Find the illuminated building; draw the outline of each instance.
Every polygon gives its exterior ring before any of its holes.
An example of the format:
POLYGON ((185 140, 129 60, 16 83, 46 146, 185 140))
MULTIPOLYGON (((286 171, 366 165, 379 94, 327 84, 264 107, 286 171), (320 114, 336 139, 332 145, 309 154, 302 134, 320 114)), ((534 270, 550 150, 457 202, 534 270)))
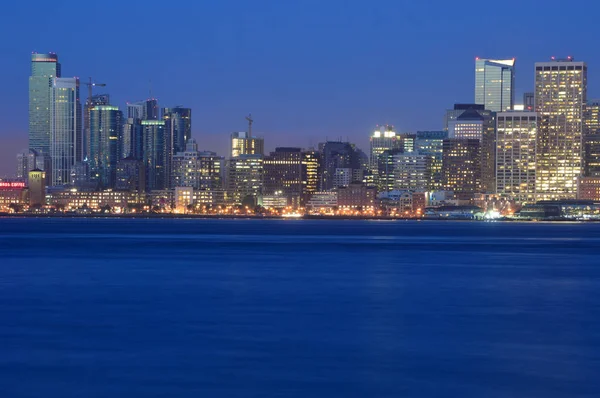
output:
POLYGON ((85 104, 84 108, 83 121, 83 159, 90 157, 90 144, 91 140, 90 133, 90 110, 96 106, 103 105, 110 105, 110 96, 107 94, 100 94, 98 95, 94 95, 90 98, 87 98, 85 104))
POLYGON ((371 210, 375 209, 375 201, 377 192, 375 188, 368 187, 364 184, 359 182, 349 183, 348 187, 341 187, 337 189, 337 204, 340 209, 348 209, 371 210))
POLYGON ((99 183, 100 188, 113 188, 116 180, 116 165, 118 160, 119 144, 118 140, 121 135, 122 123, 122 113, 117 107, 108 105, 96 105, 89 111, 90 119, 89 153, 88 158, 90 169, 91 179, 99 183))
POLYGON ((137 192, 141 193, 146 191, 146 181, 145 174, 146 170, 143 161, 130 157, 129 158, 121 159, 116 163, 116 177, 115 190, 137 192))
POLYGON ((176 107, 171 108, 162 108, 162 117, 165 121, 168 135, 173 154, 185 151, 186 147, 186 144, 191 137, 192 131, 192 118, 191 120, 192 111, 190 108, 176 107))
POLYGON ((523 96, 523 105, 524 111, 534 111, 535 107, 535 94, 532 92, 525 92, 523 96))
POLYGON ((188 206, 195 204, 194 203, 194 189, 191 187, 175 187, 174 193, 175 197, 175 207, 176 211, 180 213, 184 213, 188 210, 188 206))
POLYGON ((228 195, 232 204, 242 204, 245 198, 250 197, 253 199, 255 204, 260 204, 263 187, 264 167, 262 155, 240 155, 229 160, 227 170, 227 189, 228 195))
POLYGON ((177 153, 173 158, 171 177, 172 179, 171 185, 174 187, 191 187, 195 189, 210 190, 219 190, 223 189, 223 169, 224 159, 213 152, 199 152, 195 139, 189 139, 186 146, 185 151, 177 153))
POLYGON ((579 182, 578 199, 585 200, 600 201, 600 175, 593 177, 580 177, 579 182))
POLYGON ((592 100, 588 100, 585 107, 584 114, 584 136, 592 135, 600 133, 600 99, 596 99, 592 100))
POLYGON ((45 187, 46 177, 45 172, 39 169, 34 169, 29 172, 28 182, 29 188, 29 205, 33 207, 34 206, 41 206, 45 204, 45 187))
POLYGON ((501 60, 484 59, 476 58, 475 65, 475 103, 479 104, 483 104, 485 109, 494 112, 513 110, 514 94, 515 59, 501 60))
POLYGON ((321 168, 321 156, 319 152, 312 150, 302 151, 302 170, 301 168, 302 191, 301 204, 304 204, 314 192, 317 192, 319 185, 319 176, 321 168))
POLYGON ((79 78, 59 78, 52 79, 52 93, 50 105, 50 136, 51 186, 60 186, 69 184, 71 170, 75 163, 82 160, 83 148, 81 117, 81 106, 79 94, 79 78))
POLYGON ((394 156, 403 153, 403 149, 397 149, 393 150, 385 151, 379 155, 378 164, 378 177, 376 186, 379 193, 388 192, 394 190, 395 182, 395 176, 394 172, 395 166, 394 156))
POLYGON ((398 190, 423 191, 428 190, 431 184, 430 172, 431 170, 431 156, 415 152, 409 153, 400 153, 393 156, 394 168, 393 167, 394 181, 394 189, 398 190))
POLYGON ((378 175, 379 156, 386 151, 402 149, 402 142, 393 130, 393 126, 387 126, 383 129, 375 130, 370 139, 370 152, 369 167, 372 173, 376 176, 378 175))
POLYGON ((264 158, 264 187, 263 194, 270 195, 280 194, 287 198, 289 205, 299 205, 301 196, 303 192, 303 156, 301 148, 291 148, 282 147, 278 148, 268 156, 264 158))
POLYGON ((55 206, 59 206, 66 210, 73 210, 85 208, 92 210, 99 210, 107 206, 124 210, 130 205, 137 204, 141 204, 145 203, 145 196, 135 192, 117 191, 108 190, 100 191, 79 191, 75 189, 65 189, 59 190, 55 189, 48 192, 46 199, 48 205, 55 206))
POLYGON ((415 151, 430 157, 430 190, 437 190, 442 188, 442 170, 443 148, 443 140, 448 138, 448 131, 418 131, 416 135, 415 147, 415 151))
POLYGON ((143 133, 143 128, 141 123, 141 119, 133 118, 128 118, 123 125, 122 134, 119 143, 119 158, 122 159, 132 157, 140 160, 143 159, 144 146, 143 133))
POLYGON ((464 139, 477 139, 481 143, 480 148, 481 152, 480 156, 481 168, 481 191, 491 193, 495 192, 495 157, 496 153, 495 140, 495 113, 487 110, 473 108, 469 108, 454 120, 450 122, 448 134, 449 138, 464 139))
POLYGON ((467 110, 471 109, 479 111, 485 110, 484 105, 480 104, 455 104, 453 109, 447 110, 444 121, 444 130, 448 132, 451 122, 455 121, 459 116, 467 110))
POLYGON ((355 146, 347 142, 341 142, 329 141, 324 143, 319 143, 319 151, 321 152, 322 168, 320 190, 325 191, 334 189, 336 186, 336 173, 338 184, 340 181, 340 174, 338 169, 350 169, 349 175, 351 180, 355 178, 355 171, 359 174, 362 169, 361 158, 360 152, 356 150, 355 146))
POLYGON ((306 205, 310 209, 314 211, 317 210, 332 210, 333 208, 338 206, 338 191, 326 191, 324 192, 314 192, 311 196, 306 205))
POLYGON ((235 132, 231 134, 231 157, 234 158, 243 155, 264 155, 264 139, 252 136, 246 132, 235 132))
POLYGON ((53 88, 53 78, 61 78, 61 65, 58 61, 58 57, 55 53, 45 54, 32 53, 31 58, 31 74, 29 78, 29 149, 48 156, 50 153, 51 131, 51 105, 53 98, 52 94, 53 88))
POLYGON ((599 133, 586 136, 584 139, 584 161, 585 165, 584 170, 584 176, 595 177, 600 177, 600 131, 599 133))
POLYGON ((583 123, 583 114, 586 102, 587 86, 587 65, 583 62, 576 62, 570 57, 564 60, 554 60, 550 62, 540 62, 535 64, 535 102, 540 121, 538 132, 537 153, 536 187, 538 200, 576 199, 577 194, 577 180, 583 171, 582 153, 583 123))
POLYGON ((170 167, 168 163, 170 148, 164 121, 154 120, 142 120, 141 123, 143 130, 144 147, 143 158, 145 166, 146 186, 146 190, 161 190, 167 188, 169 184, 170 167))
POLYGON ((443 186, 445 190, 453 191, 458 194, 468 194, 480 192, 481 186, 480 144, 478 139, 462 139, 450 138, 443 141, 443 157, 442 170, 443 186))
POLYGON ((496 161, 496 193, 502 196, 512 198, 519 202, 530 202, 535 201, 536 183, 536 146, 538 127, 538 115, 534 112, 502 112, 497 114, 496 161))
POLYGON ((28 190, 26 188, 26 183, 22 180, 10 180, 2 179, 0 182, 0 212, 12 212, 21 210, 23 206, 27 205, 28 190))

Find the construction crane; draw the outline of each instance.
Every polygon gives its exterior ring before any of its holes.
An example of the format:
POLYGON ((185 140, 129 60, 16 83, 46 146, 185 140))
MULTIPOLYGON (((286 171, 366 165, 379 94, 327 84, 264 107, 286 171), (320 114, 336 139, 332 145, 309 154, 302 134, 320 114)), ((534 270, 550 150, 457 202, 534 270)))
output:
POLYGON ((252 127, 253 119, 251 114, 250 114, 244 118, 248 121, 249 126, 248 131, 248 136, 251 137, 252 137, 252 127))
POLYGON ((90 106, 91 106, 92 100, 92 90, 94 86, 100 87, 104 87, 107 85, 103 83, 95 83, 92 81, 92 77, 89 77, 89 82, 87 83, 80 83, 87 86, 88 88, 88 97, 87 101, 89 105, 90 106))

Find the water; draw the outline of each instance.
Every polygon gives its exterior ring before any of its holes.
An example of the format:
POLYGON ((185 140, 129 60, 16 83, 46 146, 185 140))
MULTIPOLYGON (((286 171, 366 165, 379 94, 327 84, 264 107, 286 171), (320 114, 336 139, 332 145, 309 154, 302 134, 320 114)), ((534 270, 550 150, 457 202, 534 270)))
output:
POLYGON ((0 219, 0 397, 90 397, 598 397, 600 390, 600 224, 337 221, 54 219, 0 219))

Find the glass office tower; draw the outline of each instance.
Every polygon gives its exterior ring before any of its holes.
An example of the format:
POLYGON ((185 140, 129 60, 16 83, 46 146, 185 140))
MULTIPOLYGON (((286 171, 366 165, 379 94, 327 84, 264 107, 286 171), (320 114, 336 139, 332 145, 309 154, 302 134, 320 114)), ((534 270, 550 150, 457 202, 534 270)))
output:
POLYGON ((514 101, 514 91, 515 59, 503 60, 499 60, 483 59, 477 58, 475 70, 475 103, 484 105, 486 110, 497 112, 512 110, 514 101))

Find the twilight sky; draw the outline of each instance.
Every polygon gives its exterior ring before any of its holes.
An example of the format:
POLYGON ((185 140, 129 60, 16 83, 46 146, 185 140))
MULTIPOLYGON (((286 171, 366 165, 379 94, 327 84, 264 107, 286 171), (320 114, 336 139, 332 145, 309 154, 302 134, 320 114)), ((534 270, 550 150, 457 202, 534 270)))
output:
MULTIPOLYGON (((326 139, 346 138, 367 150, 369 134, 377 124, 394 124, 398 131, 441 130, 445 110, 457 102, 473 102, 474 90, 474 58, 517 58, 516 99, 520 104, 523 92, 533 90, 533 62, 569 55, 588 63, 588 97, 600 97, 600 57, 597 22, 600 6, 596 0, 584 0, 569 8, 563 0, 448 1, 442 0, 254 0, 102 1, 32 0, 5 3, 0 17, 3 87, 0 93, 0 108, 4 113, 0 131, 0 175, 14 175, 16 153, 27 146, 28 81, 31 51, 58 53, 64 77, 77 76, 107 83, 107 87, 95 93, 108 92, 114 105, 148 98, 150 85, 161 106, 181 105, 193 108, 193 134, 202 149, 227 154, 229 132, 246 130, 245 114, 253 113, 255 133, 264 136, 267 151, 277 146, 310 146, 326 139)), ((86 91, 84 86, 80 95, 85 99, 86 91)))

